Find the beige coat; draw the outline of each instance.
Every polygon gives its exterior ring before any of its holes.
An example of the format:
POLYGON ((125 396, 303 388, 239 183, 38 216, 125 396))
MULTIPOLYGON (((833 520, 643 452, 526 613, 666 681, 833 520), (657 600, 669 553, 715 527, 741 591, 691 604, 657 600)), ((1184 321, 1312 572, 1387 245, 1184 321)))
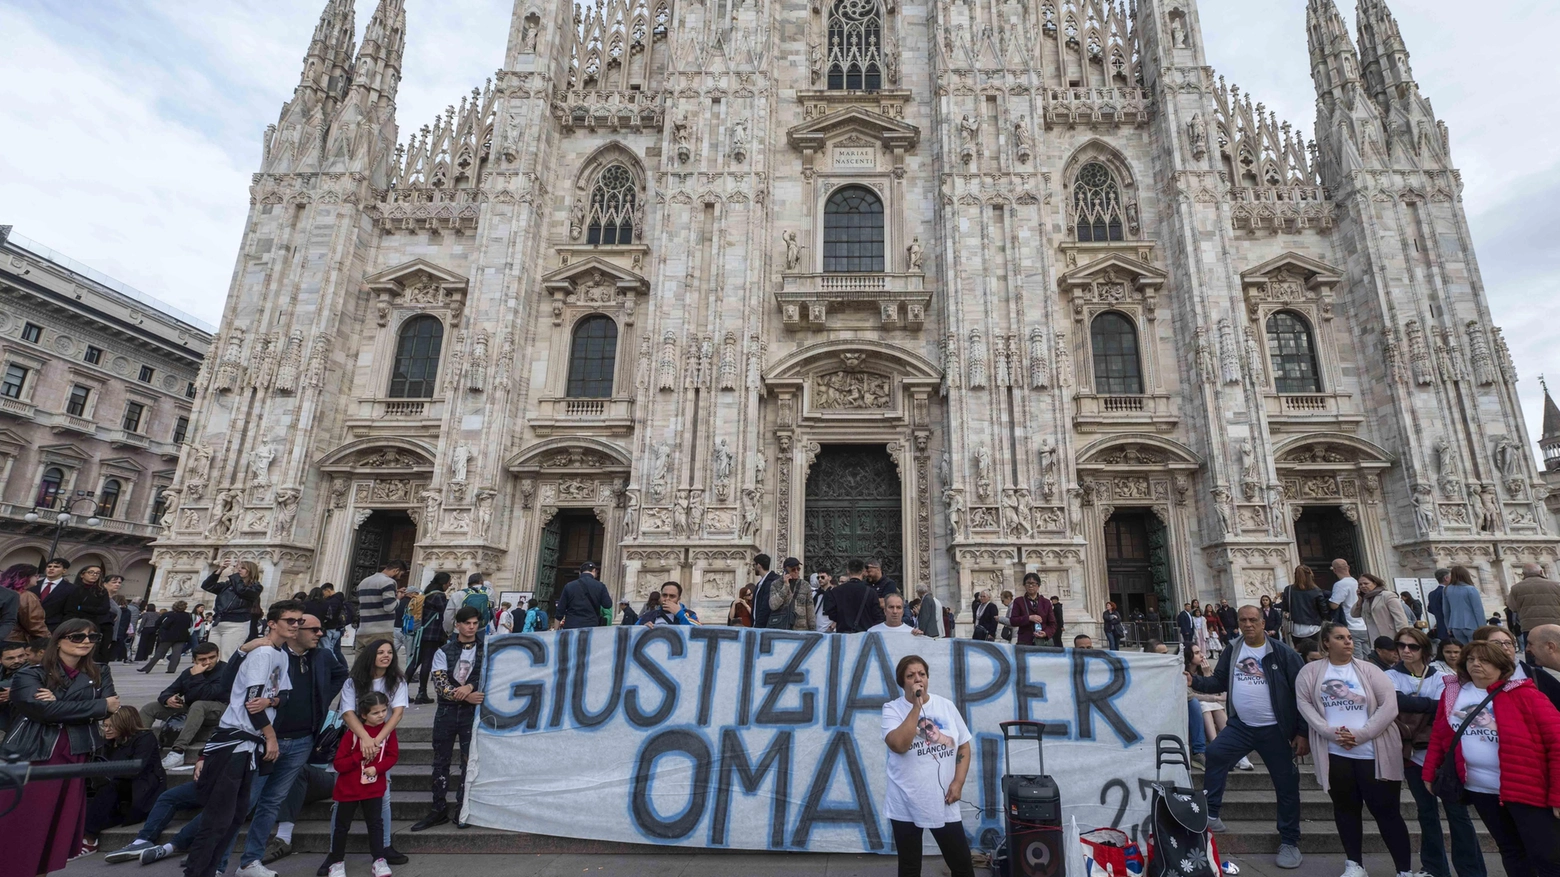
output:
MULTIPOLYGON (((1396 691, 1384 672, 1369 663, 1356 659, 1351 662, 1365 688, 1368 719, 1366 725, 1355 733, 1356 740, 1374 742, 1375 777, 1381 780, 1402 781, 1404 777, 1402 743, 1396 720, 1398 712, 1396 691)), ((1320 685, 1331 664, 1327 659, 1307 663, 1300 671, 1295 682, 1298 711, 1309 727, 1309 743, 1318 778, 1324 791, 1329 790, 1329 759, 1328 744, 1336 742, 1336 736, 1326 722, 1325 711, 1320 704, 1320 685)))
POLYGON ((1400 629, 1411 626, 1400 597, 1395 592, 1382 588, 1368 597, 1362 594, 1352 610, 1351 615, 1365 619, 1368 641, 1365 646, 1370 647, 1378 636, 1394 637, 1400 629))

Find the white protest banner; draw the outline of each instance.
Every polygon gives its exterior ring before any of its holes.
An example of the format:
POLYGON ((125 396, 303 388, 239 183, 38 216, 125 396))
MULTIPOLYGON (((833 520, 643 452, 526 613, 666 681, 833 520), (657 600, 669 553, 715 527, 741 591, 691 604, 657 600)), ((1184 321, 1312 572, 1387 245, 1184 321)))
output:
MULTIPOLYGON (((972 837, 1001 824, 1000 778, 1004 772, 1000 722, 1017 719, 1046 722, 1046 771, 1059 782, 1066 814, 1086 829, 1114 825, 1132 833, 1146 815, 1156 736, 1187 734, 1186 694, 1179 659, 1174 656, 1021 647, 971 640, 868 634, 844 635, 713 627, 613 627, 491 637, 466 796, 467 818, 474 824, 543 835, 681 846, 824 852, 891 852, 892 836, 883 808, 886 785, 880 706, 902 694, 894 679, 898 659, 916 653, 929 664, 931 692, 948 697, 967 718, 974 757, 963 792, 965 823, 972 837)), ((1014 744, 1014 772, 1037 771, 1033 744, 1014 744)))

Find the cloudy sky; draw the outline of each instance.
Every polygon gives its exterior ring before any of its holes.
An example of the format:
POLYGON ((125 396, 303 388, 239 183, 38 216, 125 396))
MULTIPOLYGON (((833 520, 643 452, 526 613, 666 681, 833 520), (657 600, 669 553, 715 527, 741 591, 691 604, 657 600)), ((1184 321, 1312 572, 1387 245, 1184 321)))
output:
MULTIPOLYGON (((61 3, 56 0, 0 0, 0 33, 6 34, 6 52, 0 54, 0 80, 13 85, 0 109, 0 223, 213 323, 219 319, 247 209, 247 178, 259 166, 260 136, 291 92, 323 0, 137 0, 61 3)), ((1560 125, 1550 120, 1552 38, 1560 13, 1553 0, 1500 0, 1472 7, 1464 0, 1394 0, 1420 86, 1450 127, 1455 161, 1463 171, 1466 206, 1492 308, 1514 351, 1530 430, 1536 439, 1541 398, 1536 375, 1545 371, 1560 382, 1560 345, 1545 340, 1560 316, 1555 228, 1560 221, 1560 152, 1549 138, 1560 125)), ((1304 31, 1304 0, 1198 0, 1210 65, 1308 134, 1315 123, 1304 31)), ((399 102, 403 132, 430 120, 502 64, 510 0, 408 0, 408 48, 399 102)), ((372 11, 372 0, 358 0, 359 33, 372 11)), ((1353 0, 1339 0, 1346 19, 1353 20, 1353 0)))

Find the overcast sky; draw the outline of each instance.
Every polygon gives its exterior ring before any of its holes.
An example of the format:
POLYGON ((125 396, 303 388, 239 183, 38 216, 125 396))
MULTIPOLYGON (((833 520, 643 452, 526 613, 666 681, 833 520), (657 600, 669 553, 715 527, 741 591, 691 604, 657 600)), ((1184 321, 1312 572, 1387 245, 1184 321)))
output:
MULTIPOLYGON (((220 317, 245 219, 249 176, 258 168, 261 134, 291 94, 323 0, 86 0, 0 0, 0 32, 6 35, 0 78, 10 86, 0 108, 0 223, 213 323, 220 317)), ((1513 349, 1532 438, 1537 438, 1540 414, 1539 372, 1560 380, 1560 345, 1547 338, 1560 316, 1560 255, 1552 229, 1560 226, 1560 154, 1550 138, 1560 125, 1551 118, 1553 34, 1560 23, 1560 7, 1551 0, 1499 0, 1472 7, 1464 0, 1392 0, 1422 89, 1451 130, 1454 159, 1463 172, 1465 202, 1493 312, 1513 349)), ((1310 136, 1316 115, 1304 30, 1304 0, 1198 0, 1210 65, 1310 136)), ((408 0, 408 47, 398 105, 403 134, 421 126, 484 80, 502 63, 511 0, 408 0)), ((373 0, 358 0, 359 35, 372 12, 373 0)), ((1354 0, 1339 3, 1352 27, 1354 0)))

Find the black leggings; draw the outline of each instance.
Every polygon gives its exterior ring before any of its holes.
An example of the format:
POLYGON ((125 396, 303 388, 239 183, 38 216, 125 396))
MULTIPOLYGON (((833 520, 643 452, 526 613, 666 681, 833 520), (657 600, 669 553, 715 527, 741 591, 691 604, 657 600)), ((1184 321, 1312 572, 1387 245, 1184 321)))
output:
POLYGON ((1329 754, 1328 761, 1329 792, 1334 808, 1336 826, 1348 860, 1363 864, 1363 809, 1368 808, 1377 824, 1398 872, 1411 871, 1411 842, 1400 804, 1401 782, 1376 779, 1374 759, 1358 759, 1329 754))
MULTIPOLYGON (((930 829, 952 877, 974 877, 971 853, 962 823, 953 821, 938 828, 930 829)), ((894 840, 898 855, 898 877, 920 877, 922 871, 923 845, 923 829, 912 822, 890 820, 894 840)))
POLYGON ((417 677, 419 686, 418 698, 426 698, 432 664, 435 656, 443 644, 423 641, 411 675, 417 677))
POLYGON ((367 826, 368 843, 372 858, 376 860, 384 858, 384 828, 382 820, 382 798, 378 797, 369 800, 338 802, 335 825, 332 835, 331 848, 326 862, 332 864, 344 861, 347 836, 360 806, 367 826))
POLYGON ((1560 822, 1549 808, 1515 803, 1501 803, 1497 795, 1469 792, 1468 796, 1498 847, 1507 877, 1555 877, 1560 874, 1560 822))

